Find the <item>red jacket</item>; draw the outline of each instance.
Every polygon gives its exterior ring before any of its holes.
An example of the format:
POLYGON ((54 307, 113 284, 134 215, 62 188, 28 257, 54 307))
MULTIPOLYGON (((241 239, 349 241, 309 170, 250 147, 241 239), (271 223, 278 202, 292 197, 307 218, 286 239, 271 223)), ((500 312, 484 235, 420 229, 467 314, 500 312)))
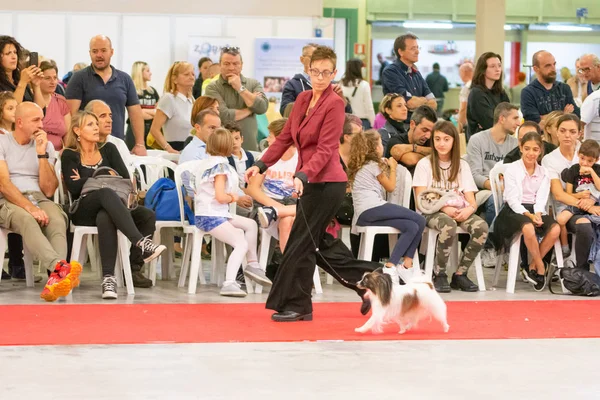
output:
POLYGON ((299 160, 295 176, 305 183, 346 182, 347 177, 340 162, 339 152, 340 138, 342 133, 345 116, 344 107, 344 101, 335 93, 330 85, 324 92, 308 115, 305 115, 313 95, 312 89, 299 94, 294 104, 292 112, 283 130, 272 145, 256 164, 263 174, 267 168, 276 163, 291 145, 295 145, 299 155, 299 160))

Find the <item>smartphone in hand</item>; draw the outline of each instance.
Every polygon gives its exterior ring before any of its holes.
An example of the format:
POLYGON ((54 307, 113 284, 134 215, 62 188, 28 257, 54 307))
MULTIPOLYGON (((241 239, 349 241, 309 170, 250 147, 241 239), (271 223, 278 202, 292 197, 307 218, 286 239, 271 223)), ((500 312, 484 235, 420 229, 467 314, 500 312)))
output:
POLYGON ((39 57, 38 52, 30 52, 29 63, 28 67, 29 66, 35 66, 37 67, 39 63, 39 57))

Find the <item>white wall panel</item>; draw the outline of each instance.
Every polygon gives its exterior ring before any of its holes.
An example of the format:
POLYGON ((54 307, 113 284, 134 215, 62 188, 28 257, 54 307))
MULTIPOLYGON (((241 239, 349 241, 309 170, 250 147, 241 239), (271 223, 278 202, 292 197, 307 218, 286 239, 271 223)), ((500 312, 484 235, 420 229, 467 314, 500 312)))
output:
POLYGON ((8 35, 12 36, 13 34, 13 17, 12 13, 0 13, 0 35, 8 35))
POLYGON ((14 35, 23 47, 31 51, 36 51, 41 56, 55 60, 59 69, 59 76, 67 72, 65 56, 65 16, 58 14, 25 13, 17 15, 16 31, 14 35))
POLYGON ((120 45, 120 40, 119 23, 121 17, 117 15, 87 14, 73 14, 68 17, 69 21, 69 43, 67 62, 69 71, 76 62, 84 62, 90 65, 89 46, 89 42, 92 37, 101 34, 108 36, 111 40, 115 53, 111 61, 112 64, 119 69, 124 69, 119 61, 123 55, 118 53, 123 50, 120 45))
POLYGON ((123 64, 122 68, 125 72, 130 73, 132 64, 136 61, 144 61, 148 63, 153 74, 151 85, 161 93, 165 78, 170 65, 170 49, 171 45, 170 40, 170 17, 166 16, 124 16, 122 28, 123 36, 122 44, 123 46, 122 56, 123 64))
POLYGON ((313 23, 312 19, 302 18, 281 18, 276 20, 276 30, 273 34, 277 37, 286 38, 309 38, 314 36, 314 32, 313 23))
POLYGON ((267 18, 227 18, 226 23, 225 36, 236 37, 238 45, 241 51, 244 63, 243 68, 243 73, 251 78, 254 70, 254 55, 255 39, 259 37, 271 37, 274 35, 273 28, 273 19, 267 18))
POLYGON ((199 36, 218 37, 223 36, 222 17, 174 17, 175 29, 175 43, 174 41, 175 48, 174 55, 176 60, 188 60, 188 40, 189 36, 199 36))

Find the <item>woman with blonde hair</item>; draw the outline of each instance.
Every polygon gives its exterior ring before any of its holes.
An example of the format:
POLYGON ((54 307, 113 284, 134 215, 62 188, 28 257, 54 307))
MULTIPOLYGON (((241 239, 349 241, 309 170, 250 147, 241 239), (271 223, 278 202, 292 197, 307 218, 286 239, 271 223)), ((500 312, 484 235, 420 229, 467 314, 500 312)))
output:
MULTIPOLYGON (((141 105, 145 128, 144 131, 144 143, 149 134, 156 111, 156 106, 160 97, 157 90, 147 83, 151 81, 152 73, 148 64, 143 61, 137 61, 133 63, 131 75, 141 105)), ((125 142, 130 150, 135 146, 135 139, 131 125, 128 119, 127 123, 128 125, 125 138, 125 142)))
POLYGON ((165 150, 171 153, 178 153, 183 149, 185 140, 189 135, 191 129, 190 118, 194 101, 192 94, 192 90, 195 80, 194 69, 192 65, 186 62, 175 62, 168 71, 164 86, 164 93, 157 104, 157 110, 150 131, 156 142, 165 150))
POLYGON ((107 142, 100 146, 98 120, 95 114, 83 110, 73 116, 71 126, 65 140, 61 159, 62 173, 68 191, 76 207, 72 208, 71 217, 74 224, 85 226, 96 226, 98 230, 103 277, 102 286, 102 299, 117 299, 116 280, 114 274, 117 252, 117 230, 122 232, 131 241, 130 259, 134 285, 138 287, 151 287, 151 281, 143 276, 141 269, 144 264, 156 258, 165 250, 165 246, 153 243, 150 238, 155 229, 155 216, 153 211, 141 206, 130 211, 113 188, 106 187, 81 195, 85 183, 101 167, 111 167, 110 174, 117 174, 129 180, 130 175, 115 145, 107 142))
POLYGON ((558 129, 557 125, 558 121, 563 114, 564 116, 564 111, 552 111, 541 121, 540 126, 543 131, 543 140, 554 145, 558 148, 559 142, 557 134, 558 129))

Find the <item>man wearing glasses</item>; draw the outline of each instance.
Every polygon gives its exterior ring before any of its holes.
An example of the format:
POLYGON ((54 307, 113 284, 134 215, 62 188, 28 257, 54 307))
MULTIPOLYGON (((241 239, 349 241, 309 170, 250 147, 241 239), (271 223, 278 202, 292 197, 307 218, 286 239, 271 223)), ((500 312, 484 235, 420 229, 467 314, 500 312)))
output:
POLYGON ((268 107, 268 101, 261 85, 257 80, 245 77, 241 73, 243 64, 241 55, 238 47, 222 47, 220 61, 220 77, 207 86, 205 95, 217 99, 222 123, 237 122, 244 138, 243 149, 250 151, 258 151, 256 114, 264 114, 268 107))
POLYGON ((596 91, 600 88, 600 59, 596 55, 592 54, 586 54, 579 58, 579 64, 580 68, 577 72, 581 73, 588 82, 587 89, 587 94, 589 95, 596 91))
POLYGON ((403 96, 407 102, 409 112, 406 121, 410 121, 412 113, 415 109, 423 105, 427 105, 435 110, 438 106, 433 93, 432 93, 425 80, 415 66, 418 61, 419 54, 418 37, 410 32, 397 38, 394 43, 394 52, 398 58, 395 62, 384 69, 382 77, 382 85, 384 95, 390 93, 397 93, 403 96))

